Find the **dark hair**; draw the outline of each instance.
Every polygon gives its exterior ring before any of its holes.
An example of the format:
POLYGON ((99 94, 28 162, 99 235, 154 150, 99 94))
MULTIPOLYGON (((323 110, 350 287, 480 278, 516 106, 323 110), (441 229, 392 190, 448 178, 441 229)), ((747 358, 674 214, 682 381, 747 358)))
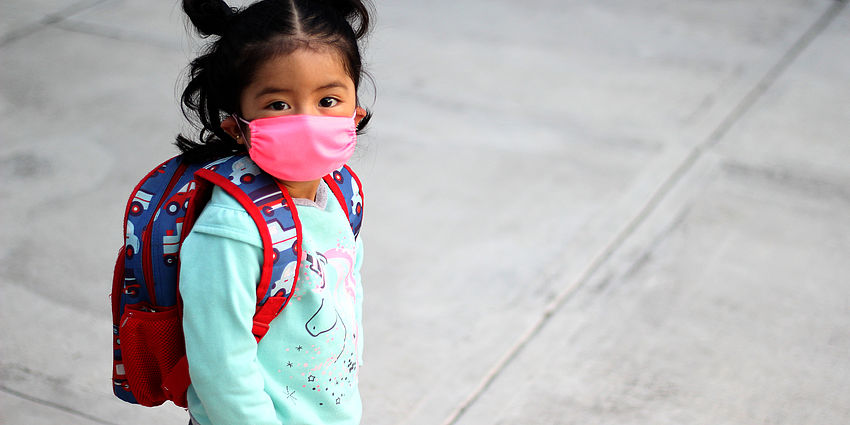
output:
MULTIPOLYGON (((183 0, 183 9, 202 37, 216 37, 207 47, 204 53, 190 63, 188 74, 189 79, 181 98, 183 114, 193 124, 200 129, 197 141, 180 134, 174 144, 183 152, 186 159, 193 162, 218 158, 245 151, 244 145, 239 144, 220 127, 225 116, 240 112, 240 96, 242 91, 252 80, 256 71, 265 60, 280 54, 285 54, 301 47, 311 47, 321 44, 332 47, 340 53, 345 67, 357 90, 364 74, 358 41, 368 33, 370 22, 368 0, 261 0, 242 10, 230 7, 222 0, 183 0)), ((363 130, 371 117, 370 112, 358 124, 358 134, 363 130)))

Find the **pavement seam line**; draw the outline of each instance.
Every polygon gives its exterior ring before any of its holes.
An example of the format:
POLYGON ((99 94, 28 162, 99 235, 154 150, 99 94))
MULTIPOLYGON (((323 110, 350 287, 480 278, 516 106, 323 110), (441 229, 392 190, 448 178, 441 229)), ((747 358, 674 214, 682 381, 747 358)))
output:
POLYGON ((57 11, 47 13, 39 19, 7 33, 0 35, 0 49, 18 40, 25 38, 62 21, 74 15, 104 3, 112 0, 82 0, 57 11))
POLYGON ((175 44, 171 44, 166 41, 148 37, 143 34, 135 34, 107 25, 89 23, 77 22, 73 19, 67 19, 55 23, 54 26, 62 30, 70 32, 104 38, 121 42, 140 43, 145 45, 157 47, 172 51, 178 50, 175 44))
POLYGON ((12 43, 17 40, 24 38, 46 28, 46 25, 40 20, 39 20, 3 34, 0 38, 0 49, 12 43))
MULTIPOLYGON (((466 412, 490 386, 513 360, 518 357, 524 346, 542 330, 552 317, 579 288, 583 286, 646 220, 663 200, 693 167, 706 150, 717 144, 752 107, 799 56, 829 25, 847 4, 849 0, 837 0, 794 42, 782 56, 758 81, 744 96, 705 140, 693 147, 688 155, 663 182, 639 211, 628 223, 591 261, 575 280, 563 290, 546 306, 538 319, 505 353, 488 372, 465 400, 448 416, 442 425, 455 425, 466 412)), ((555 278, 548 276, 547 280, 555 278)))
POLYGON ((704 142, 700 146, 709 147, 714 145, 720 141, 746 112, 751 108, 785 71, 811 43, 825 29, 847 4, 849 0, 834 0, 833 4, 799 37, 779 60, 768 71, 724 119, 704 142))
POLYGON ((65 413, 92 421, 99 424, 108 425, 119 425, 112 422, 108 422, 94 416, 85 413, 51 401, 38 398, 19 391, 17 391, 0 384, 0 391, 4 392, 8 394, 34 403, 61 411, 65 413))

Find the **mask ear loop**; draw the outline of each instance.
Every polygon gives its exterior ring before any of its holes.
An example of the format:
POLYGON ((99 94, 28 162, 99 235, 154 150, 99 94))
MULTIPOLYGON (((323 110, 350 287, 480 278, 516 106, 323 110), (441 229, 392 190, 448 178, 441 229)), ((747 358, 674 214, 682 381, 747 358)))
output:
POLYGON ((237 125, 237 128, 241 136, 245 141, 247 147, 250 148, 250 142, 248 138, 246 136, 240 124, 240 121, 246 125, 250 125, 250 122, 243 119, 236 114, 234 113, 235 114, 231 114, 231 115, 234 119, 237 125))

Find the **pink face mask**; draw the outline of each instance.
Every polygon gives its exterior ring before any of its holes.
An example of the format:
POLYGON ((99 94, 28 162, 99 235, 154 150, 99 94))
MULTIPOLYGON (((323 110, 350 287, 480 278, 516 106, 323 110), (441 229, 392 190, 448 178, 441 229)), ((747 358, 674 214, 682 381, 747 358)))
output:
POLYGON ((320 115, 286 115, 282 116, 255 119, 249 122, 237 117, 238 120, 248 124, 250 132, 249 156, 262 170, 284 181, 311 181, 319 179, 344 165, 352 155, 356 144, 356 126, 353 117, 324 116, 320 115))

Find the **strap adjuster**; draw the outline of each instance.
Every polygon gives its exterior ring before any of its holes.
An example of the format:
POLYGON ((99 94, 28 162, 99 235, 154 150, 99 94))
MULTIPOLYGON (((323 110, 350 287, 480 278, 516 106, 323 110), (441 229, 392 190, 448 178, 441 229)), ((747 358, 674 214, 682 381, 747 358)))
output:
POLYGON ((265 323, 254 320, 253 323, 252 332, 258 342, 263 338, 270 328, 269 324, 265 323))

